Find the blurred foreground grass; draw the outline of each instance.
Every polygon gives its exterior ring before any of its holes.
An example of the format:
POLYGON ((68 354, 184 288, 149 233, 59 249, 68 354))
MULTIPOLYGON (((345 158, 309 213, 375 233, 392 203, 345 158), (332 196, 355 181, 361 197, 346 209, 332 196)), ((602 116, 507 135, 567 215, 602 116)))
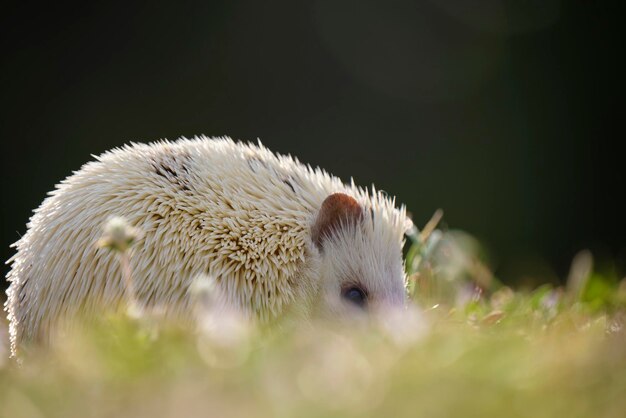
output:
MULTIPOLYGON (((151 317, 130 318, 125 316, 105 317, 84 331, 59 340, 48 351, 28 353, 21 366, 7 359, 7 348, 0 345, 0 417, 288 416, 528 417, 626 417, 626 285, 619 278, 594 272, 591 255, 584 252, 576 257, 564 287, 544 286, 530 291, 515 291, 501 285, 484 263, 478 243, 465 233, 434 231, 415 232, 407 260, 411 296, 417 304, 408 310, 372 320, 371 325, 346 328, 331 324, 302 324, 277 330, 257 329, 226 316, 212 317, 207 310, 204 329, 195 333, 151 317)), ((0 324, 0 335, 4 340, 6 331, 0 324)))

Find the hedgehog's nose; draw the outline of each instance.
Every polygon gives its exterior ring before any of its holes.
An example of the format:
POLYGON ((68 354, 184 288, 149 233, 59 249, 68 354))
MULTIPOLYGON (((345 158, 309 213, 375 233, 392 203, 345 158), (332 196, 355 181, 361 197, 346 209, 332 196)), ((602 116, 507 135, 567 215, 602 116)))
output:
POLYGON ((393 292, 386 295, 382 298, 374 303, 373 304, 372 309, 374 314, 384 314, 389 311, 401 311, 405 309, 407 305, 407 299, 404 291, 400 292, 393 292))
POLYGON ((429 325, 422 313, 417 307, 410 303, 407 303, 402 306, 388 307, 378 310, 374 318, 376 326, 382 331, 390 336, 393 341, 398 344, 408 344, 412 343, 423 335, 428 328, 429 325))

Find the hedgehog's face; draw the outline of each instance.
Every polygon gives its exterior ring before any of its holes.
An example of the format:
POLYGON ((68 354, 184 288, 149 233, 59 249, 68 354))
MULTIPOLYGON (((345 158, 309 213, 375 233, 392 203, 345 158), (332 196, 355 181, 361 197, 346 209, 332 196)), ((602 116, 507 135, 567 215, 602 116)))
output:
POLYGON ((338 193, 329 196, 323 203, 312 231, 312 238, 319 251, 319 295, 321 300, 316 304, 322 314, 331 318, 360 315, 392 308, 404 307, 406 301, 405 278, 402 259, 402 237, 385 223, 382 215, 373 210, 365 212, 355 199, 344 194, 338 193))

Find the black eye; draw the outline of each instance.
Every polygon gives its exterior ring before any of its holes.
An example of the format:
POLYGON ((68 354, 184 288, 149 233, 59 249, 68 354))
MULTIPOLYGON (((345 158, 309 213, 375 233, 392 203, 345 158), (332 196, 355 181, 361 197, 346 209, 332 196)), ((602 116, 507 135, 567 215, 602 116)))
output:
POLYGON ((351 286, 342 291, 342 297, 348 301, 360 307, 364 307, 366 303, 366 295, 364 291, 360 288, 356 286, 351 286))

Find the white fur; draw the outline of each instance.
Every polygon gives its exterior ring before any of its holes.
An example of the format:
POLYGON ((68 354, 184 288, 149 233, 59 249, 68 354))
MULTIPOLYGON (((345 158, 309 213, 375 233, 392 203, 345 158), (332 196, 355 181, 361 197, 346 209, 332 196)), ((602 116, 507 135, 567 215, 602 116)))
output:
POLYGON ((123 303, 124 288, 118 263, 112 252, 93 246, 101 234, 101 227, 110 216, 124 216, 131 225, 143 230, 143 237, 135 246, 131 262, 137 299, 146 305, 165 307, 172 316, 190 312, 188 288, 193 279, 203 273, 215 277, 232 302, 265 320, 274 318, 293 305, 308 312, 311 306, 321 305, 334 312, 340 309, 339 288, 342 280, 357 275, 379 299, 397 302, 403 298, 404 280, 401 253, 404 232, 410 226, 403 207, 396 209, 393 201, 382 194, 345 184, 321 170, 305 166, 289 156, 275 155, 261 145, 235 143, 229 138, 199 138, 144 144, 133 144, 104 153, 60 183, 35 212, 28 225, 28 232, 16 243, 17 252, 11 259, 7 308, 13 350, 22 341, 44 338, 55 321, 78 313, 96 313, 103 307, 116 308, 123 303), (357 231, 344 230, 320 252, 312 242, 310 230, 323 200, 334 192, 343 192, 355 198, 364 210, 364 219, 357 231))

